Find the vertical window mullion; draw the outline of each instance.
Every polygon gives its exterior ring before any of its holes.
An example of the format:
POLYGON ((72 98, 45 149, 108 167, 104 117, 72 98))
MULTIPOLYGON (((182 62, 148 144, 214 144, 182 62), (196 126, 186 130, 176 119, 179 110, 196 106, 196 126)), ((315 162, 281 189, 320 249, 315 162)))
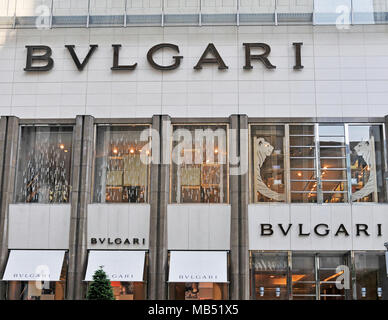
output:
POLYGON ((290 167, 291 169, 290 158, 290 145, 289 128, 289 124, 285 124, 285 138, 284 149, 285 155, 284 160, 284 164, 285 178, 284 176, 285 182, 285 186, 286 200, 285 198, 286 203, 291 203, 291 172, 290 167))
POLYGON ((317 185, 317 203, 320 204, 323 202, 322 185, 321 173, 320 156, 320 148, 319 129, 319 124, 315 124, 315 149, 316 165, 317 185))
POLYGON ((352 202, 352 191, 351 172, 351 168, 350 149, 349 130, 349 125, 347 124, 345 124, 345 142, 346 162, 347 179, 348 191, 348 202, 352 202))

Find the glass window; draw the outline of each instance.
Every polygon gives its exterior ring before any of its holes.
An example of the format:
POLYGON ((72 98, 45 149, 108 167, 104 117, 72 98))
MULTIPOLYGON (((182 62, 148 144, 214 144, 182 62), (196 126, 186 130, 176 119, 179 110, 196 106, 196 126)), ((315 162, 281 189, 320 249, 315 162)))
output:
POLYGON ((16 203, 68 203, 70 194, 70 182, 72 150, 72 134, 73 128, 69 126, 65 127, 59 126, 23 126, 21 129, 18 154, 18 164, 16 188, 16 203))
POLYGON ((114 202, 118 203, 122 202, 141 203, 148 202, 149 184, 149 169, 150 155, 151 151, 149 137, 150 126, 135 125, 137 126, 98 126, 97 131, 95 165, 94 192, 94 202, 102 203, 107 202, 114 202), (144 136, 142 139, 142 132, 144 136))
POLYGON ((4 28, 2 27, 8 28, 13 26, 14 20, 15 4, 15 0, 0 0, 0 28, 4 28))
POLYGON ((171 203, 227 203, 228 199, 227 146, 226 125, 191 125, 183 126, 177 125, 173 127, 172 159, 171 174, 171 203))
POLYGON ((68 264, 68 256, 66 252, 64 261, 61 272, 59 281, 9 281, 7 291, 7 300, 65 300, 66 288, 66 284, 68 264))
POLYGON ((385 256, 384 252, 379 253, 379 252, 374 253, 368 252, 359 252, 355 254, 356 289, 357 300, 388 300, 388 278, 386 274, 385 256))
POLYGON ((311 254, 295 253, 292 256, 292 294, 294 300, 316 300, 316 294, 315 263, 315 255, 311 254))
POLYGON ((251 271, 252 275, 252 285, 254 292, 254 298, 257 300, 287 300, 289 295, 288 294, 288 253, 264 253, 252 252, 252 259, 251 271))
POLYGON ((334 25, 339 24, 351 24, 351 20, 352 0, 315 0, 314 5, 314 24, 330 24, 334 25))
POLYGON ((337 267, 344 266, 348 266, 347 259, 347 255, 338 254, 332 255, 319 255, 318 267, 318 275, 320 298, 322 300, 345 300, 345 289, 340 289, 337 283, 341 281, 340 276, 343 276, 344 271, 337 272, 337 267))
POLYGON ((388 20, 388 1, 384 0, 353 0, 353 24, 369 24, 386 23, 388 20))
POLYGON ((348 201, 347 192, 347 174, 345 136, 344 125, 319 125, 319 139, 320 173, 323 203, 340 203, 348 201))
POLYGON ((259 3, 255 0, 240 0, 239 13, 240 11, 240 24, 253 24, 257 23, 264 24, 275 24, 275 12, 276 2, 275 0, 261 1, 259 3))
POLYGON ((351 167, 352 201, 355 202, 374 202, 383 201, 383 176, 384 168, 383 155, 384 153, 381 126, 376 125, 372 126, 368 125, 362 126, 351 125, 349 128, 349 136, 351 167))
POLYGON ((284 172, 285 164, 284 147, 285 133, 284 126, 277 126, 265 125, 261 126, 251 126, 251 143, 253 154, 252 162, 253 166, 252 170, 253 202, 284 202, 286 198, 285 181, 284 172))
POLYGON ((299 203, 313 203, 317 202, 317 186, 316 163, 315 129, 314 125, 289 125, 290 160, 291 194, 291 201, 299 203))
POLYGON ((228 284, 224 283, 217 283, 195 282, 188 283, 169 283, 169 299, 174 300, 226 300, 228 297, 228 284))
POLYGON ((277 15, 277 20, 279 24, 291 24, 312 23, 313 17, 313 0, 302 1, 296 0, 290 0, 286 1, 277 1, 276 7, 277 15))
POLYGON ((52 21, 52 25, 56 27, 65 27, 71 26, 75 27, 87 26, 87 18, 89 10, 89 0, 53 0, 52 21))

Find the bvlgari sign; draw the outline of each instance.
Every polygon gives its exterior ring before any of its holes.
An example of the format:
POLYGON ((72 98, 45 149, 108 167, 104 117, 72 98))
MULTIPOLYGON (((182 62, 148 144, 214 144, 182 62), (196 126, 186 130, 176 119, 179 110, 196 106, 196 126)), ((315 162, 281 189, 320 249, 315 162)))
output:
MULTIPOLYGON (((43 45, 27 45, 27 55, 25 71, 30 72, 43 72, 52 70, 54 67, 54 60, 51 47, 43 45)), ((249 70, 253 69, 252 62, 256 60, 262 63, 268 69, 276 69, 276 66, 272 64, 269 58, 271 52, 271 48, 268 44, 262 43, 242 43, 245 50, 245 62, 243 69, 249 70)), ((172 55, 173 62, 168 65, 160 65, 155 61, 154 56, 159 50, 166 49, 180 54, 180 50, 178 45, 169 43, 161 43, 150 48, 147 54, 147 60, 151 67, 157 70, 164 71, 174 70, 180 67, 181 62, 184 56, 180 55, 172 55)), ((197 63, 193 68, 196 70, 201 70, 205 64, 217 65, 219 70, 225 70, 229 67, 213 43, 209 43, 203 52, 197 63)), ((86 66, 98 48, 98 44, 91 44, 86 56, 81 60, 77 54, 75 45, 64 45, 79 71, 83 71, 86 66)), ((125 65, 120 63, 120 52, 121 44, 113 44, 113 63, 111 69, 113 71, 130 71, 135 70, 137 66, 137 62, 125 65)), ((296 71, 303 69, 301 51, 303 42, 296 42, 292 43, 295 49, 295 62, 293 67, 296 71)))

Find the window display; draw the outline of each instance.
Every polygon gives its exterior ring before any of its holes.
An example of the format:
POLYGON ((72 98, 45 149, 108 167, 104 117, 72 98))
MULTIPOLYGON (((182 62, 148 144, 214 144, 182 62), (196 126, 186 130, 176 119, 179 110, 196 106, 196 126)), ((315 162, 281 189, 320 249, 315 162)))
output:
POLYGON ((170 299, 173 300, 225 300, 229 297, 227 292, 228 288, 227 284, 223 283, 191 282, 189 283, 172 283, 169 285, 170 299))
POLYGON ((285 125, 251 125, 250 130, 251 135, 250 148, 252 202, 326 203, 371 202, 384 202, 384 141, 382 131, 383 125, 329 124, 287 124, 285 125))
POLYGON ((17 203, 69 203, 70 187, 72 148, 72 134, 73 128, 70 126, 23 126, 21 129, 18 154, 17 178, 15 194, 17 203))
POLYGON ((381 130, 381 126, 371 126, 367 125, 363 126, 351 125, 349 127, 349 136, 351 168, 352 202, 379 202, 383 197, 383 144, 381 130))
POLYGON ((253 166, 252 171, 252 181, 254 202, 283 202, 286 198, 284 175, 285 162, 284 151, 285 145, 284 141, 285 137, 284 126, 256 125, 251 127, 252 162, 253 166))
MULTIPOLYGON (((141 135, 144 130, 150 130, 149 126, 97 126, 97 132, 95 166, 94 197, 94 201, 99 203, 110 202, 121 203, 119 202, 143 203, 148 201, 149 169, 149 162, 151 154, 150 142, 148 138, 144 141, 141 139, 141 135)), ((144 134, 147 137, 150 135, 144 134)))
POLYGON ((144 300, 145 298, 145 284, 142 282, 123 282, 111 281, 111 285, 112 287, 115 300, 144 300))
POLYGON ((227 147, 227 126, 215 125, 201 126, 197 125, 179 126, 173 126, 172 162, 171 169, 171 203, 228 203, 227 147))

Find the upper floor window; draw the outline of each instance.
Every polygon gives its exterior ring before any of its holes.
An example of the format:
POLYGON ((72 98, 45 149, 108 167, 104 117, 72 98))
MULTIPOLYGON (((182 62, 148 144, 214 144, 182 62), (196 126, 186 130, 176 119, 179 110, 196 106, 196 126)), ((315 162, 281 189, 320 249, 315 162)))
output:
POLYGON ((172 159, 171 172, 171 190, 170 195, 172 203, 228 203, 228 181, 227 148, 227 125, 175 125, 173 128, 172 159))
POLYGON ((94 202, 104 203, 105 202, 114 202, 118 203, 122 202, 139 203, 148 202, 149 184, 149 162, 151 149, 148 140, 150 127, 145 125, 135 125, 133 126, 98 126, 97 131, 95 164, 94 187, 94 202))
POLYGON ((253 202, 277 202, 312 203, 378 202, 384 201, 384 144, 381 125, 325 124, 293 125, 251 125, 251 145, 252 155, 251 162, 253 202))
POLYGON ((252 170, 253 174, 253 179, 252 183, 254 198, 254 202, 283 202, 286 200, 285 179, 285 129, 283 125, 264 125, 260 126, 251 126, 251 133, 252 159, 253 166, 252 170))
POLYGON ((15 194, 17 203, 65 203, 69 202, 72 149, 72 134, 73 128, 70 126, 22 126, 21 130, 19 143, 16 187, 15 194))

